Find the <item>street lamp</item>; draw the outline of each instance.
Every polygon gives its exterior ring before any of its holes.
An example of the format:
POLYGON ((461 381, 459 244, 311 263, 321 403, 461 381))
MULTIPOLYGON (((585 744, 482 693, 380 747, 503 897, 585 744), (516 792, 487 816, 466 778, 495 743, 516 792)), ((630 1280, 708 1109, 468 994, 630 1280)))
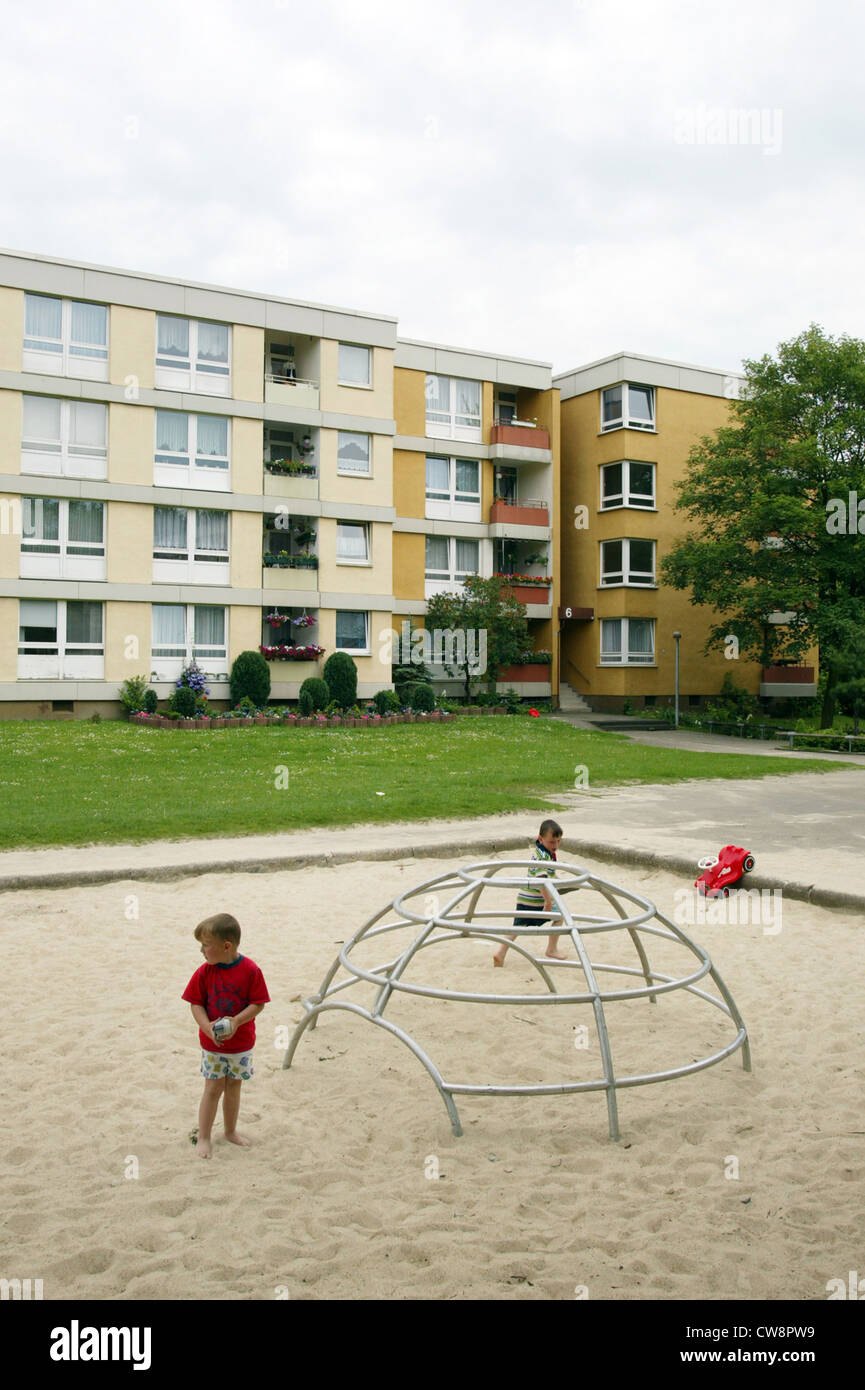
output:
POLYGON ((679 630, 672 632, 676 643, 675 656, 675 717, 674 722, 677 729, 679 725, 679 645, 682 634, 679 630))

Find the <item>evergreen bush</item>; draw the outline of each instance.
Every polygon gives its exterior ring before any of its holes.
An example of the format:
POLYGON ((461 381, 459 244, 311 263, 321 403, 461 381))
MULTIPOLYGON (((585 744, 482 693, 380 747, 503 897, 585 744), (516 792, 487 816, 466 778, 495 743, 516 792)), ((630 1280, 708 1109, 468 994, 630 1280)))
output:
POLYGON ((340 708, 349 708, 357 702, 357 669, 354 661, 348 653, 338 651, 331 654, 324 665, 323 676, 330 692, 329 699, 337 703, 340 708))
POLYGON ((310 713, 325 709, 331 698, 330 690, 326 681, 320 677, 307 677, 300 687, 299 700, 302 700, 305 693, 309 696, 311 702, 310 713))
POLYGON ((249 697, 257 707, 264 707, 269 699, 271 687, 270 669, 267 662, 260 652, 249 650, 240 653, 232 664, 230 676, 230 691, 233 704, 238 705, 244 697, 249 697))

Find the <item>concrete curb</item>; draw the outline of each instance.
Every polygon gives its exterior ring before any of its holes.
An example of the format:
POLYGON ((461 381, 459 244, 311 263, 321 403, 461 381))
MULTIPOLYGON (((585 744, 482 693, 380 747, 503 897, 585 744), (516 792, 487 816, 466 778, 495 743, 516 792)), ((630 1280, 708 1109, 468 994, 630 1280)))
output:
MULTIPOLYGON (((40 875, 25 874, 0 877, 0 892, 57 889, 122 881, 170 882, 214 873, 261 873, 291 870, 315 866, 330 867, 350 862, 396 860, 406 858, 463 858, 468 852, 493 853, 522 848, 529 854, 530 839, 522 834, 498 837, 462 838, 442 842, 368 849, 286 855, 248 859, 230 859, 137 868, 132 866, 100 870, 77 870, 40 875)), ((689 885, 693 883, 698 868, 692 858, 680 855, 653 852, 602 842, 569 838, 568 857, 582 854, 597 860, 686 875, 689 885)), ((768 876, 750 876, 747 887, 759 890, 780 890, 786 897, 831 909, 860 911, 865 916, 865 896, 768 876)))

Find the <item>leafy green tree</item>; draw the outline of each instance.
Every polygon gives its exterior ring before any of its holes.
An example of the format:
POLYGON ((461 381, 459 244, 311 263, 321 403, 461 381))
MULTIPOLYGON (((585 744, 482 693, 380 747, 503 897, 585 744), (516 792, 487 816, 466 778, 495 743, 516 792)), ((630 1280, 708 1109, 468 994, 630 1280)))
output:
POLYGON ((471 574, 464 582, 462 593, 439 593, 428 600, 425 620, 427 631, 440 630, 466 634, 456 661, 444 663, 451 676, 459 673, 463 677, 466 699, 471 700, 473 684, 485 676, 490 694, 495 693, 498 670, 514 663, 530 651, 525 605, 506 592, 507 580, 496 577, 486 579, 471 574))
POLYGON ((686 476, 678 485, 677 507, 688 514, 697 529, 677 541, 660 566, 663 581, 678 589, 690 589, 694 603, 718 610, 704 647, 707 652, 731 634, 738 638, 740 654, 750 654, 766 665, 778 659, 799 660, 815 645, 827 676, 821 723, 831 726, 844 641, 865 597, 865 514, 858 516, 857 497, 865 498, 865 342, 844 336, 835 340, 814 324, 797 338, 779 345, 777 355, 746 362, 746 386, 740 398, 731 402, 733 421, 699 442, 691 452, 686 476), (775 613, 789 615, 786 623, 769 622, 775 613), (847 523, 842 533, 837 520, 843 506, 847 523))

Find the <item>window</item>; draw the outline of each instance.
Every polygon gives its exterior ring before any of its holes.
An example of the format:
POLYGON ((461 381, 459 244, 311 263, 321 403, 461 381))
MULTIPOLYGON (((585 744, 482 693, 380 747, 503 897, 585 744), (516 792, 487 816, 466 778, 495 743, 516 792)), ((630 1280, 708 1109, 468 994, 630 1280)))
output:
POLYGON ((105 479, 107 475, 107 406, 103 404, 23 394, 22 398, 23 410, 21 472, 31 474, 105 479))
POLYGON ((429 455, 426 458, 426 517, 473 521, 481 521, 480 496, 480 466, 478 461, 429 455))
POLYGON ((431 437, 481 441, 481 382, 429 374, 426 378, 426 434, 431 437))
POLYGON ((104 503, 92 501, 23 497, 22 502, 22 537, 20 549, 20 578, 36 578, 105 579, 104 503))
POLYGON ((359 387, 371 387, 371 348, 341 343, 338 350, 338 384, 359 387))
POLYGON ((25 319, 22 370, 73 376, 94 380, 106 381, 108 377, 108 309, 103 305, 27 293, 25 297, 25 319))
POLYGON ((202 510, 156 506, 154 512, 153 582, 227 583, 229 574, 228 512, 224 511, 202 510))
POLYGON ((369 547, 369 528, 367 524, 353 523, 337 523, 337 545, 336 549, 337 561, 345 563, 364 564, 369 563, 370 558, 369 547))
POLYGON ((155 427, 154 484, 158 486, 191 487, 210 490, 229 491, 229 422, 226 417, 188 414, 157 409, 155 427))
POLYGON ((496 388, 495 405, 495 424, 500 425, 507 425, 517 418, 517 391, 509 391, 496 388))
POLYGON ((650 540, 625 539, 601 542, 601 586, 620 585, 655 585, 654 560, 655 542, 650 540))
POLYGON ((185 664, 194 658, 208 674, 213 676, 228 675, 225 607, 199 605, 169 605, 153 604, 152 609, 152 664, 151 679, 169 681, 176 680, 185 664))
POLYGON ((601 643, 600 664, 643 665, 654 663, 654 620, 630 618, 601 619, 601 643))
POLYGON ((601 432, 619 428, 651 430, 655 429, 654 408, 654 388, 641 385, 621 384, 602 391, 601 432))
POLYGON ((338 473, 371 476, 371 466, 370 437, 368 434, 338 431, 338 473))
POLYGON ((601 469, 601 510, 623 507, 655 508, 655 465, 651 463, 627 461, 605 465, 601 469))
POLYGON ((104 675, 103 608, 102 602, 20 599, 19 607, 18 677, 25 679, 101 679, 104 675))
POLYGON ((230 333, 227 325, 166 315, 157 315, 157 339, 155 384, 157 388, 195 391, 213 395, 230 396, 230 333))
POLYGON ((452 537, 426 536, 425 581, 425 598, 437 593, 458 590, 467 576, 479 572, 479 541, 452 537))
POLYGON ((369 647, 368 631, 369 627, 369 614, 365 612, 344 611, 336 610, 336 632, 335 649, 359 652, 369 652, 369 647))

